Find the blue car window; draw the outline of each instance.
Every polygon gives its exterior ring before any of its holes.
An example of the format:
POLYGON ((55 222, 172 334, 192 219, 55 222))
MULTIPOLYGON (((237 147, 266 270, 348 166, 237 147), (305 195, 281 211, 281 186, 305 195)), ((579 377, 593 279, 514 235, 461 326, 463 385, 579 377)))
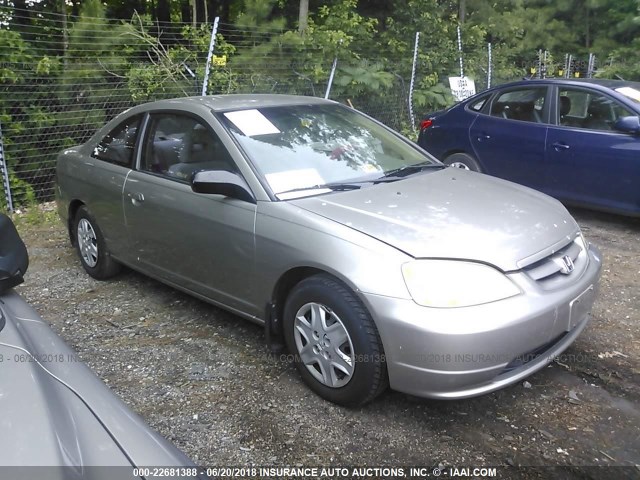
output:
POLYGON ((594 130, 609 131, 613 130, 617 118, 634 115, 628 109, 615 100, 601 93, 591 90, 568 87, 564 87, 559 90, 558 114, 559 125, 594 130))
POLYGON ((526 87, 507 91, 502 93, 493 101, 490 114, 494 116, 512 120, 532 122, 539 123, 543 123, 543 113, 546 95, 547 87, 526 87))

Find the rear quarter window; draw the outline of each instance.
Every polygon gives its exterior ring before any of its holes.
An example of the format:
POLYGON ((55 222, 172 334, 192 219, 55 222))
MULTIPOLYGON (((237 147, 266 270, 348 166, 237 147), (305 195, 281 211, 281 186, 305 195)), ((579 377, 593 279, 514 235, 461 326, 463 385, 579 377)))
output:
POLYGON ((480 112, 487 104, 488 98, 489 100, 490 95, 486 95, 469 103, 467 106, 468 109, 475 112, 480 112))
POLYGON ((127 119, 120 123, 99 142, 94 149, 92 153, 92 157, 117 165, 132 168, 134 156, 135 145, 140 124, 141 116, 139 115, 127 119))

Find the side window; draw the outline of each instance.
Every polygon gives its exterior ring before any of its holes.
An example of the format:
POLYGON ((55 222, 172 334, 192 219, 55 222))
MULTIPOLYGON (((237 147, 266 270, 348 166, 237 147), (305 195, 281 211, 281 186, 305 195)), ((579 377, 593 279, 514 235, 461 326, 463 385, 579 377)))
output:
POLYGON ((236 171, 235 165, 230 155, 218 137, 207 126, 190 116, 174 113, 152 114, 142 155, 141 170, 180 180, 189 181, 195 172, 203 170, 221 170, 236 171))
POLYGON ((611 131, 617 119, 621 117, 633 115, 630 111, 613 99, 596 91, 566 87, 559 89, 558 108, 558 125, 589 129, 594 130, 611 131))
POLYGON ((480 112, 486 104, 487 100, 489 99, 490 95, 486 95, 486 96, 476 100, 469 104, 467 108, 471 110, 476 112, 480 112))
POLYGON ((547 87, 532 87, 506 91, 498 95, 491 105, 490 115, 507 119, 539 123, 543 123, 543 113, 546 95, 547 87))
POLYGON ((129 118, 121 123, 102 139, 100 143, 95 147, 92 156, 101 160, 126 167, 132 168, 134 152, 138 129, 140 124, 141 116, 139 115, 129 118))

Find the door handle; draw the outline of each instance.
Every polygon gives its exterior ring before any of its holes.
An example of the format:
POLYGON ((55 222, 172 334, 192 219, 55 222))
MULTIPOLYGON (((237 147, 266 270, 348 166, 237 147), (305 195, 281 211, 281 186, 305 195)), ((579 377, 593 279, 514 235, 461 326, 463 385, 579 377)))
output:
POLYGON ((491 136, 485 133, 480 133, 482 134, 478 134, 477 137, 476 136, 478 142, 482 142, 483 140, 487 140, 491 139, 491 136))
POLYGON ((138 206, 143 203, 145 199, 143 194, 141 193, 135 193, 133 194, 129 194, 129 196, 133 205, 138 206))
POLYGON ((552 146, 556 151, 567 150, 571 147, 565 143, 557 142, 553 144, 552 145, 552 146))

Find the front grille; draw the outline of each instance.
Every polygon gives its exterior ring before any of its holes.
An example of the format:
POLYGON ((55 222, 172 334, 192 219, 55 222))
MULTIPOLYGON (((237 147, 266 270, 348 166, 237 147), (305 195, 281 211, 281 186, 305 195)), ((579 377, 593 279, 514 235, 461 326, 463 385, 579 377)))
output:
POLYGON ((523 271, 542 288, 546 290, 551 290, 559 287, 579 277, 586 268, 588 261, 588 257, 582 236, 578 235, 574 240, 568 243, 560 249, 552 254, 524 268, 523 271), (568 272, 566 256, 569 258, 573 268, 572 271, 568 272))

